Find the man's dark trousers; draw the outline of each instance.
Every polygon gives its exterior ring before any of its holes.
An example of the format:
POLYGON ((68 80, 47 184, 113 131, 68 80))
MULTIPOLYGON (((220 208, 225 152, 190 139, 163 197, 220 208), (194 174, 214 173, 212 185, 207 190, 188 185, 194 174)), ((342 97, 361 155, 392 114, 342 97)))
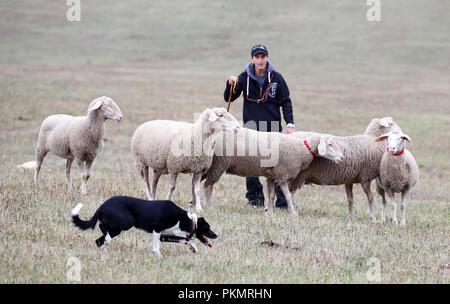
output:
MULTIPOLYGON (((246 197, 249 201, 249 202, 253 202, 257 205, 264 205, 264 196, 263 187, 260 182, 258 177, 246 177, 246 186, 247 190, 246 197)), ((287 202, 283 193, 279 186, 275 190, 276 194, 276 198, 275 207, 280 207, 282 208, 287 207, 287 202)), ((271 132, 271 127, 267 127, 267 132, 271 132)), ((250 129, 254 129, 252 126, 250 129)), ((267 125, 270 126, 270 124, 267 125)), ((250 126, 245 126, 248 127, 250 126)))
MULTIPOLYGON (((250 202, 254 201, 260 204, 264 204, 264 196, 263 187, 261 183, 260 182, 258 177, 246 177, 246 186, 247 190, 246 197, 249 201, 250 202)), ((285 207, 287 206, 287 202, 279 186, 276 189, 276 201, 275 206, 278 207, 285 207)))

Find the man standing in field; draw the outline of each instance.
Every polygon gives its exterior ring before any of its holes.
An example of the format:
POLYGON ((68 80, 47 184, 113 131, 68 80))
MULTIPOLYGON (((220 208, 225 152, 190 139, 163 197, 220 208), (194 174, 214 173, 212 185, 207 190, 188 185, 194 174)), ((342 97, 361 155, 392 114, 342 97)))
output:
MULTIPOLYGON (((245 127, 260 131, 273 132, 282 132, 280 106, 282 109, 287 128, 285 132, 287 134, 294 132, 295 128, 289 90, 287 85, 281 74, 275 71, 269 60, 267 47, 260 45, 255 45, 251 50, 251 62, 246 66, 245 71, 238 76, 229 76, 226 83, 226 88, 224 94, 224 99, 228 102, 230 93, 231 85, 236 84, 235 90, 231 97, 231 101, 237 99, 243 91, 243 98, 244 102, 243 109, 243 118, 245 127), (272 130, 272 121, 277 128, 272 130)), ((247 192, 246 197, 249 201, 249 205, 255 207, 264 206, 264 198, 263 187, 260 182, 258 177, 247 177, 246 182, 247 192)), ((276 207, 287 208, 287 202, 279 186, 276 190, 276 207)))

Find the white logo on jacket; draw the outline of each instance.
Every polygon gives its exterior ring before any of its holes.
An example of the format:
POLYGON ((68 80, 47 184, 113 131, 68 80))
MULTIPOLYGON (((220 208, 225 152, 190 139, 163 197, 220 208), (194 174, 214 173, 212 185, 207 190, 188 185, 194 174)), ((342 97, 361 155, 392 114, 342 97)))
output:
POLYGON ((274 82, 276 83, 271 83, 270 86, 269 91, 269 95, 271 98, 275 98, 276 94, 276 90, 277 90, 278 83, 274 82))

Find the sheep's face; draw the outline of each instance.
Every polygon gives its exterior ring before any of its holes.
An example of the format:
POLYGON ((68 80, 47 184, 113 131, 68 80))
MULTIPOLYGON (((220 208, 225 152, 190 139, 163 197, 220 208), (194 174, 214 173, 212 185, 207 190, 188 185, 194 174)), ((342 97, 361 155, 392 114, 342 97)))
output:
POLYGON ((114 102, 112 98, 104 96, 101 97, 96 99, 91 102, 91 104, 88 109, 88 112, 95 111, 100 111, 105 120, 107 119, 111 119, 120 122, 123 120, 123 116, 121 111, 117 104, 114 102))
POLYGON ((387 151, 391 154, 396 154, 402 151, 406 148, 406 144, 404 140, 411 141, 410 137, 407 135, 397 131, 394 131, 387 134, 384 134, 376 139, 375 141, 382 141, 387 140, 387 151))
POLYGON ((331 139, 330 138, 326 139, 322 138, 318 146, 318 154, 322 157, 326 158, 336 163, 341 163, 344 159, 344 157, 342 152, 338 145, 331 139))
POLYGON ((240 128, 239 122, 235 119, 233 115, 228 112, 223 108, 216 108, 212 109, 208 109, 203 113, 204 117, 203 116, 204 121, 210 126, 210 130, 214 130, 216 132, 223 130, 226 131, 232 131, 236 133, 240 128))

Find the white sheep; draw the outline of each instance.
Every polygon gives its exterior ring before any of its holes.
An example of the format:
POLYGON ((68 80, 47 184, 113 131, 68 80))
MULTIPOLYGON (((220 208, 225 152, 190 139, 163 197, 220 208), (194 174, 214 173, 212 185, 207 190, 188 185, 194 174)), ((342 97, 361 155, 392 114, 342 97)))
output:
POLYGON ((137 128, 131 140, 131 151, 134 157, 138 171, 145 182, 145 191, 149 200, 156 199, 156 189, 161 174, 170 174, 170 189, 165 199, 169 200, 175 188, 177 175, 181 173, 192 173, 192 195, 196 210, 202 210, 200 202, 200 183, 201 177, 211 165, 213 154, 213 135, 225 129, 236 131, 239 127, 239 123, 232 115, 222 108, 205 109, 194 124, 168 120, 157 120, 145 122, 137 128), (149 173, 149 168, 153 169, 152 187, 150 194, 149 173))
MULTIPOLYGON (((291 182, 289 187, 292 193, 301 188, 303 184, 334 185, 339 185, 344 184, 349 205, 349 218, 353 220, 354 214, 353 207, 354 203, 353 192, 353 184, 360 183, 368 199, 371 220, 374 224, 376 220, 373 209, 373 197, 370 186, 371 181, 379 175, 379 165, 385 149, 385 143, 381 142, 375 142, 374 139, 392 130, 400 130, 400 127, 395 123, 391 117, 385 117, 380 119, 376 118, 371 121, 367 127, 363 135, 347 136, 333 136, 339 148, 345 156, 344 162, 336 163, 323 158, 316 158, 307 169, 301 172, 295 180, 291 182)), ((290 136, 301 138, 315 133, 313 132, 294 132, 290 136)))
POLYGON ((26 162, 20 165, 17 165, 17 168, 21 168, 25 170, 35 170, 36 166, 36 161, 30 161, 26 162))
MULTIPOLYGON (((380 165, 380 174, 377 178, 377 189, 378 193, 386 192, 393 207, 392 216, 392 220, 395 225, 398 224, 396 215, 397 205, 395 201, 394 193, 402 193, 401 204, 402 217, 399 225, 405 225, 406 205, 406 201, 410 193, 417 182, 419 177, 419 168, 411 152, 407 150, 405 140, 412 142, 409 136, 398 131, 394 131, 383 135, 377 138, 376 141, 383 141, 387 139, 387 148, 383 155, 380 165)), ((382 215, 381 222, 385 222, 385 214, 386 200, 383 198, 382 207, 382 215)))
POLYGON ((48 116, 43 122, 40 128, 37 145, 35 150, 36 162, 34 181, 35 185, 38 186, 38 176, 43 160, 49 151, 60 157, 67 159, 66 166, 66 174, 67 184, 70 190, 72 186, 70 173, 71 165, 75 159, 82 172, 82 178, 81 191, 83 195, 87 195, 86 183, 90 176, 90 169, 95 158, 101 151, 103 147, 104 124, 105 120, 110 119, 120 122, 123 118, 122 112, 115 102, 110 97, 102 96, 92 101, 88 108, 87 116, 80 116, 76 117, 69 115, 59 114, 48 116))
POLYGON ((287 201, 289 213, 297 215, 291 194, 288 188, 288 182, 296 177, 300 172, 308 167, 315 157, 324 157, 337 162, 344 158, 332 139, 318 135, 313 135, 304 140, 276 132, 260 132, 249 129, 242 129, 234 136, 228 132, 221 132, 216 136, 213 161, 205 176, 206 180, 203 185, 205 196, 208 206, 212 205, 212 193, 214 184, 218 181, 224 172, 231 174, 245 177, 262 176, 267 178, 268 203, 267 208, 268 214, 273 214, 273 201, 275 193, 275 185, 279 185, 287 201), (226 139, 226 152, 223 145, 223 139, 226 139), (269 144, 271 150, 266 150, 269 144))

